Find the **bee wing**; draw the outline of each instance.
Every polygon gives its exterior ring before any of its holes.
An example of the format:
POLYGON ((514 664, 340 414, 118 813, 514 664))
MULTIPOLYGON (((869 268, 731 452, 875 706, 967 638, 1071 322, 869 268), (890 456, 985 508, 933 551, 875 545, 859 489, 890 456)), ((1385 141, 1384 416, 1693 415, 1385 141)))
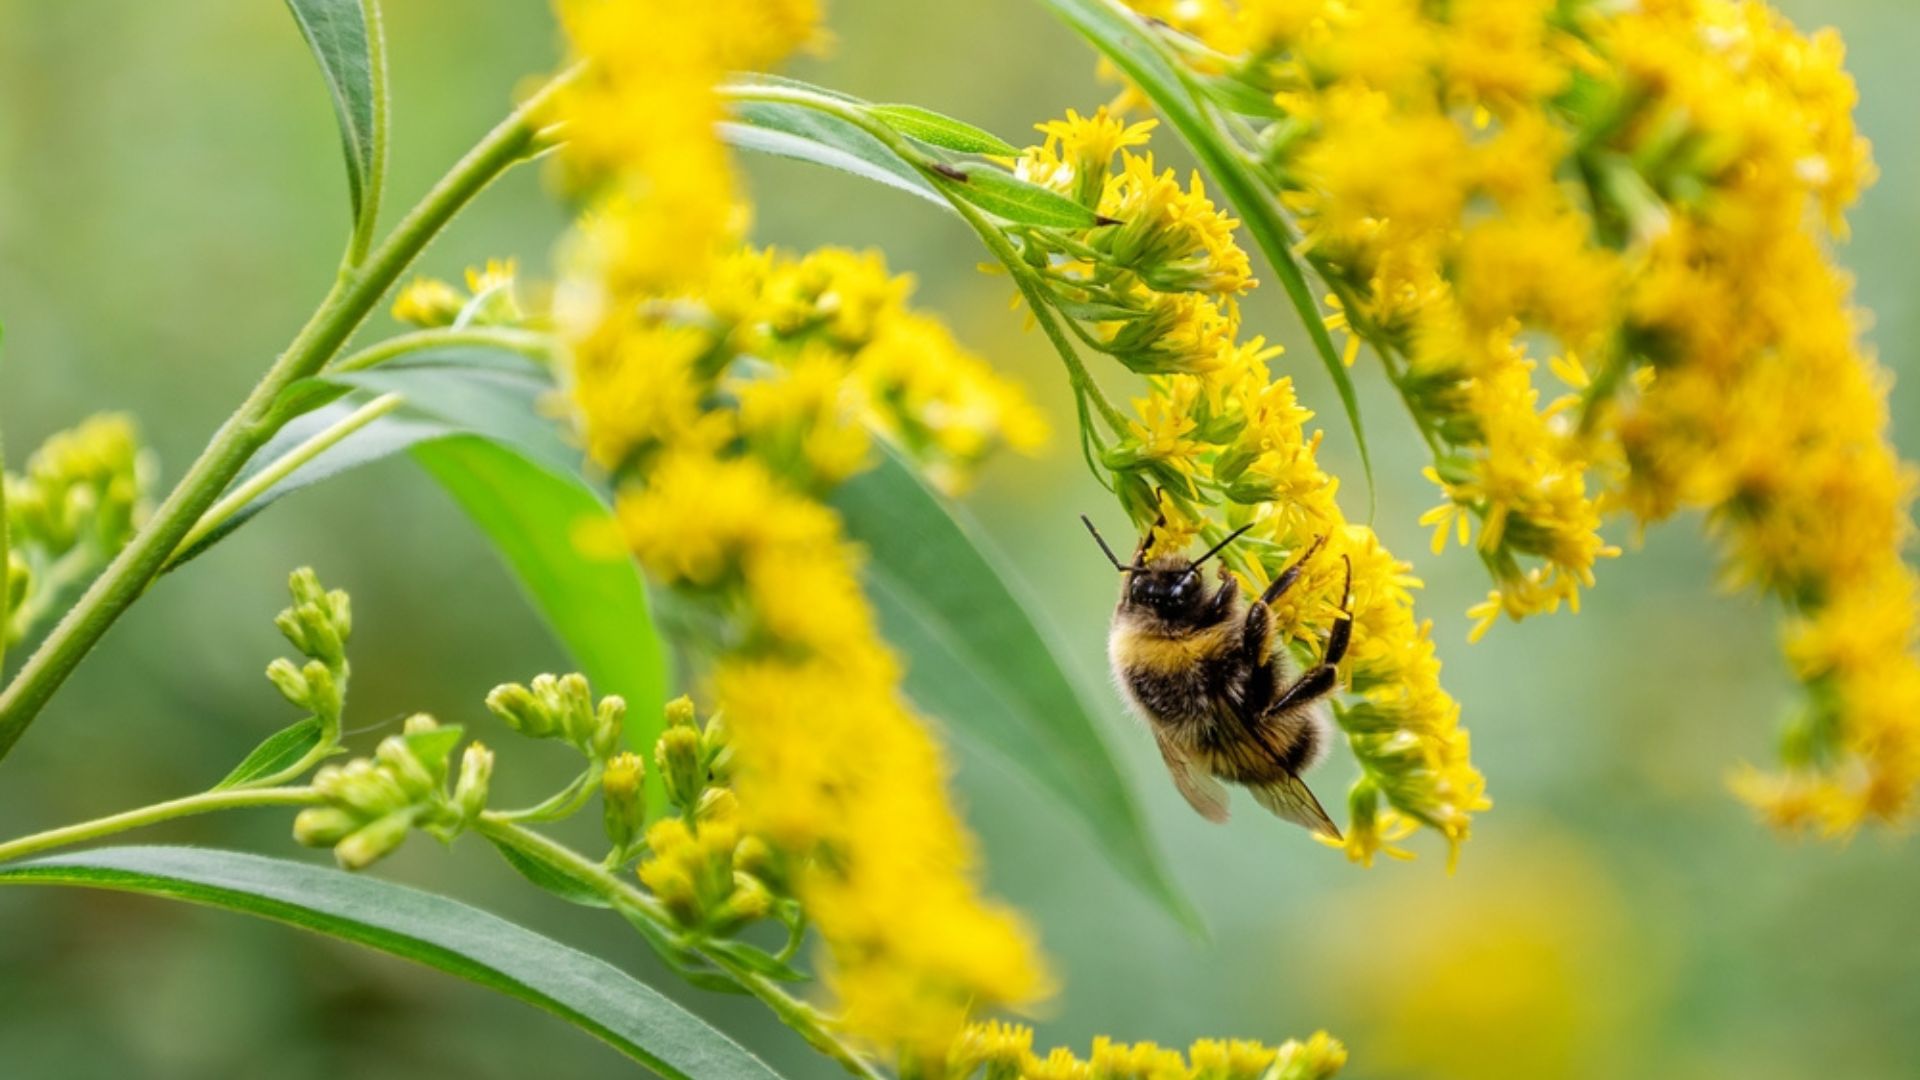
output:
POLYGON ((1227 790, 1217 779, 1194 764, 1181 749, 1156 732, 1156 741, 1176 788, 1194 810, 1207 820, 1216 823, 1225 823, 1229 815, 1227 790))
POLYGON ((1264 784, 1249 786, 1256 802, 1277 816, 1302 826, 1320 835, 1336 841, 1342 840, 1341 833, 1312 792, 1301 779, 1289 773, 1283 773, 1280 778, 1264 784))

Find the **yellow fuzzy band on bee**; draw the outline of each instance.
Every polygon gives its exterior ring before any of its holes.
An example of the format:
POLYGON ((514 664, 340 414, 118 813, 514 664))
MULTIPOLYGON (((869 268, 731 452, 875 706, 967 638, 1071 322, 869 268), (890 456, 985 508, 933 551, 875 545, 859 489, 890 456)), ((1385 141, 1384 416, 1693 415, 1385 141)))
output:
POLYGON ((1229 647, 1234 626, 1224 622, 1214 627, 1176 637, 1168 637, 1132 629, 1122 630, 1116 638, 1116 659, 1131 668, 1157 672, 1175 672, 1189 669, 1196 663, 1229 647))

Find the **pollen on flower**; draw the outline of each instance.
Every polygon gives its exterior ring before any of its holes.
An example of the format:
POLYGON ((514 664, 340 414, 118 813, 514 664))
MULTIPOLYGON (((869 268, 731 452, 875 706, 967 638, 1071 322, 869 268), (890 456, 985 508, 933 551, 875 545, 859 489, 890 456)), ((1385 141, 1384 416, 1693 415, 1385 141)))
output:
POLYGON ((1622 5, 1490 0, 1444 5, 1323 0, 1132 0, 1132 6, 1200 44, 1181 53, 1202 74, 1271 100, 1273 115, 1249 115, 1278 203, 1305 235, 1300 249, 1332 289, 1330 325, 1372 345, 1436 451, 1431 478, 1447 501, 1424 517, 1438 552, 1452 537, 1473 545, 1495 579, 1488 599, 1471 610, 1476 640, 1497 620, 1572 609, 1616 548, 1602 533, 1619 516, 1643 526, 1689 508, 1703 509, 1726 554, 1726 582, 1776 595, 1789 612, 1789 658, 1810 689, 1805 713, 1787 734, 1787 776, 1737 784, 1770 818, 1835 832, 1912 813, 1920 770, 1920 616, 1877 598, 1912 594, 1916 575, 1903 558, 1916 480, 1887 440, 1887 377, 1863 347, 1849 279, 1831 264, 1827 240, 1845 237, 1844 212, 1875 173, 1851 114, 1858 98, 1835 33, 1802 34, 1760 0, 1680 0, 1622 5), (1565 392, 1544 389, 1541 359, 1565 392))
POLYGON ((1021 391, 960 345, 941 323, 908 307, 912 279, 890 274, 878 254, 829 249, 803 255, 742 247, 745 213, 713 127, 721 112, 712 87, 730 70, 763 66, 813 36, 813 4, 804 0, 726 0, 706 5, 559 0, 563 26, 589 70, 555 107, 571 134, 562 156, 567 178, 591 203, 565 252, 555 305, 572 400, 589 456, 612 476, 619 536, 653 579, 703 615, 704 689, 725 719, 726 792, 704 787, 716 728, 698 735, 685 705, 660 745, 660 770, 683 814, 649 826, 640 879, 689 928, 733 925, 771 910, 759 873, 776 874, 818 934, 821 976, 839 1027, 857 1043, 905 1062, 939 1062, 974 1010, 1026 1006, 1049 989, 1036 945, 1019 914, 982 894, 971 842, 947 798, 944 755, 901 691, 901 674, 860 588, 860 553, 822 496, 874 462, 875 434, 951 488, 1000 446, 1031 449, 1045 436, 1043 420, 1021 391))
MULTIPOLYGON (((1240 340, 1235 293, 1251 285, 1247 258, 1233 237, 1237 223, 1212 204, 1196 181, 1186 189, 1131 148, 1145 142, 1146 130, 1116 138, 1117 124, 1103 111, 1090 121, 1074 115, 1040 127, 1049 140, 1024 152, 1030 176, 1067 195, 1088 189, 1088 169, 1103 177, 1099 210, 1122 224, 1095 226, 1069 243, 1031 237, 1029 258, 1046 258, 1060 310, 1092 324, 1092 343, 1147 379, 1124 428, 1099 454, 1126 509, 1158 550, 1184 550, 1203 535, 1212 541, 1243 525, 1249 531, 1225 554, 1256 592, 1312 549, 1296 583, 1273 607, 1275 634, 1304 660, 1312 656, 1345 609, 1353 616, 1352 646, 1343 667, 1352 692, 1333 709, 1362 768, 1367 800, 1357 800, 1345 850, 1356 862, 1369 863, 1416 822, 1440 833, 1453 853, 1467 837, 1472 814, 1486 806, 1483 781, 1471 763, 1457 703, 1442 689, 1427 625, 1413 617, 1410 567, 1383 549, 1371 529, 1347 522, 1337 501, 1338 482, 1318 465, 1319 439, 1289 377, 1275 375, 1269 364, 1280 352, 1257 337, 1240 340), (1054 167, 1078 147, 1089 147, 1066 172, 1054 167), (1340 595, 1349 565, 1353 574, 1350 610, 1340 595)), ((1529 545, 1571 550, 1578 540, 1555 532, 1525 536, 1529 545)), ((1555 504, 1540 512, 1576 513, 1555 504)))

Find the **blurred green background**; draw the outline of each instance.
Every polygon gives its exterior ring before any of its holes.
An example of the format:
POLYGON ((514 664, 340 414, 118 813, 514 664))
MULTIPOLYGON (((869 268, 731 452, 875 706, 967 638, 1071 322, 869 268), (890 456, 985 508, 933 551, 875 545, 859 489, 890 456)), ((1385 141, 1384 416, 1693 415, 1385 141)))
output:
MULTIPOLYGON (((1582 614, 1503 626, 1470 648, 1463 611, 1487 586, 1467 553, 1431 558, 1414 519, 1431 501, 1412 429, 1371 372, 1361 382, 1381 476, 1378 528, 1429 584, 1423 600, 1495 801, 1452 877, 1437 853, 1364 871, 1247 808, 1224 829, 1199 821, 1160 775, 1148 742, 1101 685, 1111 578, 1070 513, 1104 505, 1064 438, 1041 463, 1000 463, 971 502, 1066 636, 1179 878, 1203 909, 1212 938, 1196 942, 1120 880, 1044 800, 990 760, 956 748, 957 787, 988 854, 993 885, 1037 922, 1065 990, 1039 1021, 1039 1043, 1084 1046, 1097 1033, 1176 1044, 1219 1033, 1275 1040, 1326 1026, 1351 1044, 1353 1078, 1920 1076, 1920 871, 1911 842, 1873 832, 1842 846, 1783 841, 1759 829, 1722 786, 1733 763, 1766 757, 1791 700, 1767 605, 1715 592, 1710 554, 1690 520, 1671 524, 1604 571, 1582 614)), ((332 116, 299 37, 280 4, 0 0, 0 318, 7 330, 0 413, 14 455, 94 409, 135 412, 172 480, 326 289, 344 230, 344 192, 332 116)), ((418 708, 481 726, 484 690, 565 663, 488 549, 435 487, 401 461, 299 495, 162 585, 114 631, 0 772, 0 832, 10 836, 200 789, 289 714, 263 679, 286 570, 306 562, 355 595, 354 723, 372 724, 418 708)), ((0 892, 0 1073, 10 1077, 440 1076, 625 1075, 625 1060, 549 1017, 421 968, 238 916, 103 893, 19 889, 0 892)), ((1018 141, 1034 120, 1103 101, 1087 50, 1030 3, 913 4, 834 0, 832 49, 795 73, 874 99, 912 101, 969 118, 1018 141)), ((1909 265, 1920 243, 1919 13, 1908 0, 1792 0, 1789 14, 1843 30, 1884 177, 1856 213, 1848 249, 1885 363, 1903 376, 1892 411, 1908 456, 1920 456, 1920 301, 1909 265)), ((906 197, 796 164, 749 161, 762 241, 880 245, 970 344, 1028 381, 1067 433, 1063 379, 959 224, 906 197)), ((498 116, 519 80, 553 63, 555 36, 544 5, 407 0, 388 5, 395 102, 394 206, 403 206, 498 116)), ((446 851, 418 839, 379 873, 448 891, 636 969, 797 1077, 836 1074, 750 1006, 676 986, 621 925, 527 889, 477 843, 446 851)), ((531 169, 492 190, 428 255, 421 268, 447 276, 488 256, 513 255, 536 278, 566 218, 531 169)), ((286 813, 260 812, 178 825, 141 836, 293 854, 286 813)), ((1278 294, 1260 291, 1245 309, 1252 330, 1298 341, 1278 294)), ((1287 366, 1327 418, 1333 397, 1299 348, 1287 366)), ((1351 442, 1332 420, 1327 460, 1360 496, 1351 442)), ((1337 755, 1315 786, 1334 793, 1350 778, 1337 755)))

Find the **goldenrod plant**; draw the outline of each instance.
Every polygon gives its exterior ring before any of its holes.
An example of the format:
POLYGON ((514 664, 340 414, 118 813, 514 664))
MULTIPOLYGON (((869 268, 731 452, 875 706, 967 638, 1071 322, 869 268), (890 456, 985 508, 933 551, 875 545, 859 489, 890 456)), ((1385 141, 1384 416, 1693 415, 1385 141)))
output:
POLYGON ((814 1051, 856 1076, 964 1080, 1316 1080, 1340 1072, 1348 1050, 1324 1031, 1274 1043, 1204 1039, 1182 1050, 1114 1037, 1042 1053, 1027 1023, 1065 992, 1031 921, 986 885, 981 850, 952 794, 950 732, 1000 751, 1150 903, 1193 923, 1096 719, 1115 707, 1079 692, 1045 626, 954 507, 995 455, 1077 454, 1145 550, 1220 546, 1228 592, 1272 594, 1273 650, 1309 665, 1333 637, 1331 716, 1355 778, 1325 842, 1362 867, 1428 842, 1464 875, 1473 822, 1493 807, 1409 559, 1383 544, 1386 517, 1475 549, 1493 582, 1474 629, 1576 605, 1633 529, 1699 508, 1725 550, 1729 581, 1776 596, 1787 612, 1786 653, 1810 700, 1784 741, 1783 772, 1740 771, 1735 786, 1776 822, 1837 833, 1909 819, 1920 772, 1920 581, 1904 559, 1914 475, 1889 444, 1886 387, 1829 246, 1872 171, 1837 38, 1804 35, 1756 0, 1180 0, 1040 0, 1101 53, 1114 100, 1043 115, 1026 147, 917 105, 871 103, 773 73, 830 38, 813 0, 554 0, 560 59, 383 235, 391 103, 379 0, 288 0, 331 90, 348 165, 351 223, 338 274, 311 317, 167 493, 131 419, 102 414, 46 441, 0 487, 0 757, 5 757, 113 624, 159 580, 295 489, 407 447, 500 550, 580 670, 501 684, 455 718, 376 719, 364 753, 349 715, 354 605, 309 568, 293 572, 269 682, 298 714, 205 791, 0 843, 0 882, 108 886, 262 914, 441 968, 543 1007, 666 1077, 776 1076, 733 1038, 620 969, 443 897, 385 883, 377 866, 415 836, 492 849, 531 885, 637 935, 692 988, 749 995, 814 1051), (760 151, 836 167, 956 214, 1059 361, 1074 413, 1058 433, 1028 390, 927 309, 879 250, 787 250, 757 242, 736 154, 760 151), (537 159, 574 221, 536 270, 494 259, 457 282, 409 274, 423 249, 501 174, 537 159), (1380 506, 1350 369, 1371 351, 1428 449, 1439 507, 1380 506), (290 809, 291 838, 337 865, 211 849, 85 846, 129 830, 215 810, 290 809), (539 753, 565 754, 570 778, 523 805, 501 805, 539 753), (1300 331, 1335 400, 1308 401, 1277 338, 1300 331), (1342 478, 1320 454, 1329 426, 1355 437, 1361 468, 1342 478), (905 608, 943 648, 911 650, 882 629, 905 608), (348 347, 382 306, 405 331, 348 347))

